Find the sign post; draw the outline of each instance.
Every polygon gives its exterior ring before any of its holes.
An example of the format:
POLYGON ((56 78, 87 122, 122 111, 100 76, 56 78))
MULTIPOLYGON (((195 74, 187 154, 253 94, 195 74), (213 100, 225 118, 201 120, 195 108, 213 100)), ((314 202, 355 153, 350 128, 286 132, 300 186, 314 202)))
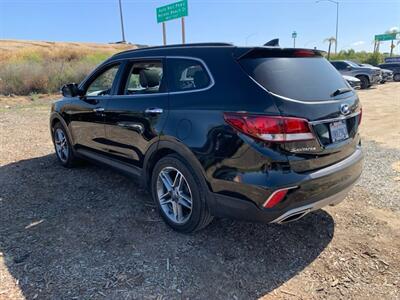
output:
POLYGON ((164 45, 166 45, 166 27, 165 22, 174 19, 181 18, 182 34, 182 43, 185 44, 185 22, 184 17, 188 16, 188 5, 187 0, 182 0, 180 1, 163 6, 156 9, 157 18, 157 22, 163 24, 163 37, 164 45))
POLYGON ((165 46, 167 42, 166 39, 166 26, 165 22, 162 22, 163 38, 163 45, 165 46))
POLYGON ((293 31, 292 35, 293 41, 293 48, 297 47, 296 46, 297 31, 296 33, 296 31, 293 31))
POLYGON ((400 38, 400 34, 396 32, 395 33, 391 33, 375 35, 374 39, 375 43, 375 47, 374 52, 379 52, 379 46, 381 41, 391 41, 391 46, 390 56, 394 55, 393 54, 393 49, 395 48, 394 41, 395 40, 400 38))
POLYGON ((389 34, 383 34, 375 35, 375 41, 384 41, 395 40, 396 38, 396 33, 393 33, 389 34))

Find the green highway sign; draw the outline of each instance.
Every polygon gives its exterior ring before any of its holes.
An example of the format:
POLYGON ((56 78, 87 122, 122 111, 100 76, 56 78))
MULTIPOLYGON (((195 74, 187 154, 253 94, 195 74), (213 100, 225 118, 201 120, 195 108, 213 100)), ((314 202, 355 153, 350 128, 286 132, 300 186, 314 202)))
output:
POLYGON ((183 0, 177 2, 160 7, 159 6, 156 10, 157 16, 157 21, 158 23, 162 23, 171 20, 188 16, 188 5, 187 0, 183 0))
POLYGON ((385 34, 375 35, 375 41, 385 41, 392 40, 396 39, 396 33, 391 33, 393 34, 385 34))

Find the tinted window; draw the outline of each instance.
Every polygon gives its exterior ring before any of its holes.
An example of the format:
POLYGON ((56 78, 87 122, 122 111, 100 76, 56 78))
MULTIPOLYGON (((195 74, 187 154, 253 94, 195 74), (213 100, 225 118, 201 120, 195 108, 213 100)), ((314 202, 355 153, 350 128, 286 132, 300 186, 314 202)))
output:
POLYGON ((293 99, 308 101, 315 101, 332 100, 331 94, 340 88, 347 88, 348 86, 343 78, 326 59, 319 57, 302 58, 278 57, 266 57, 268 58, 244 59, 240 61, 244 68, 252 78, 272 93, 293 99))
POLYGON ((103 96, 108 95, 111 93, 111 89, 116 75, 119 67, 119 65, 114 65, 104 71, 93 80, 87 89, 86 94, 88 96, 103 96))
POLYGON ((338 70, 342 70, 346 69, 347 65, 346 63, 342 62, 331 62, 334 67, 338 70))
POLYGON ((152 62, 142 62, 134 63, 131 68, 125 85, 124 94, 126 95, 155 93, 160 92, 160 89, 163 76, 163 67, 161 61, 154 61, 152 62))
POLYGON ((169 59, 169 65, 171 77, 170 91, 188 91, 200 89, 210 86, 211 80, 207 72, 204 67, 199 61, 186 59, 169 59))

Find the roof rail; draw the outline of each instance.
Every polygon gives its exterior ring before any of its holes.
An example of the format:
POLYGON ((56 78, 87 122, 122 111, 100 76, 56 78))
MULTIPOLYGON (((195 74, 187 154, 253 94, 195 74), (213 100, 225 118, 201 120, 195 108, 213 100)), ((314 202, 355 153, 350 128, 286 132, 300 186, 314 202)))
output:
POLYGON ((125 53, 140 51, 151 50, 170 48, 176 48, 197 47, 219 47, 230 46, 234 46, 234 45, 230 43, 214 42, 209 42, 207 43, 199 43, 179 44, 174 44, 162 46, 153 46, 140 48, 134 49, 130 49, 114 54, 117 55, 125 53))

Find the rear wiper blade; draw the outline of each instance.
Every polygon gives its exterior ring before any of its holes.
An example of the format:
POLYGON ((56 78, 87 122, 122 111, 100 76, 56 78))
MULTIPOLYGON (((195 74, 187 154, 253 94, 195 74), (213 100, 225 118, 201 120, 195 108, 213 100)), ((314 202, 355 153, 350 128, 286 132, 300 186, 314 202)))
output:
POLYGON ((333 97, 338 96, 338 95, 346 93, 352 91, 352 89, 350 88, 340 88, 338 89, 329 96, 333 97))

